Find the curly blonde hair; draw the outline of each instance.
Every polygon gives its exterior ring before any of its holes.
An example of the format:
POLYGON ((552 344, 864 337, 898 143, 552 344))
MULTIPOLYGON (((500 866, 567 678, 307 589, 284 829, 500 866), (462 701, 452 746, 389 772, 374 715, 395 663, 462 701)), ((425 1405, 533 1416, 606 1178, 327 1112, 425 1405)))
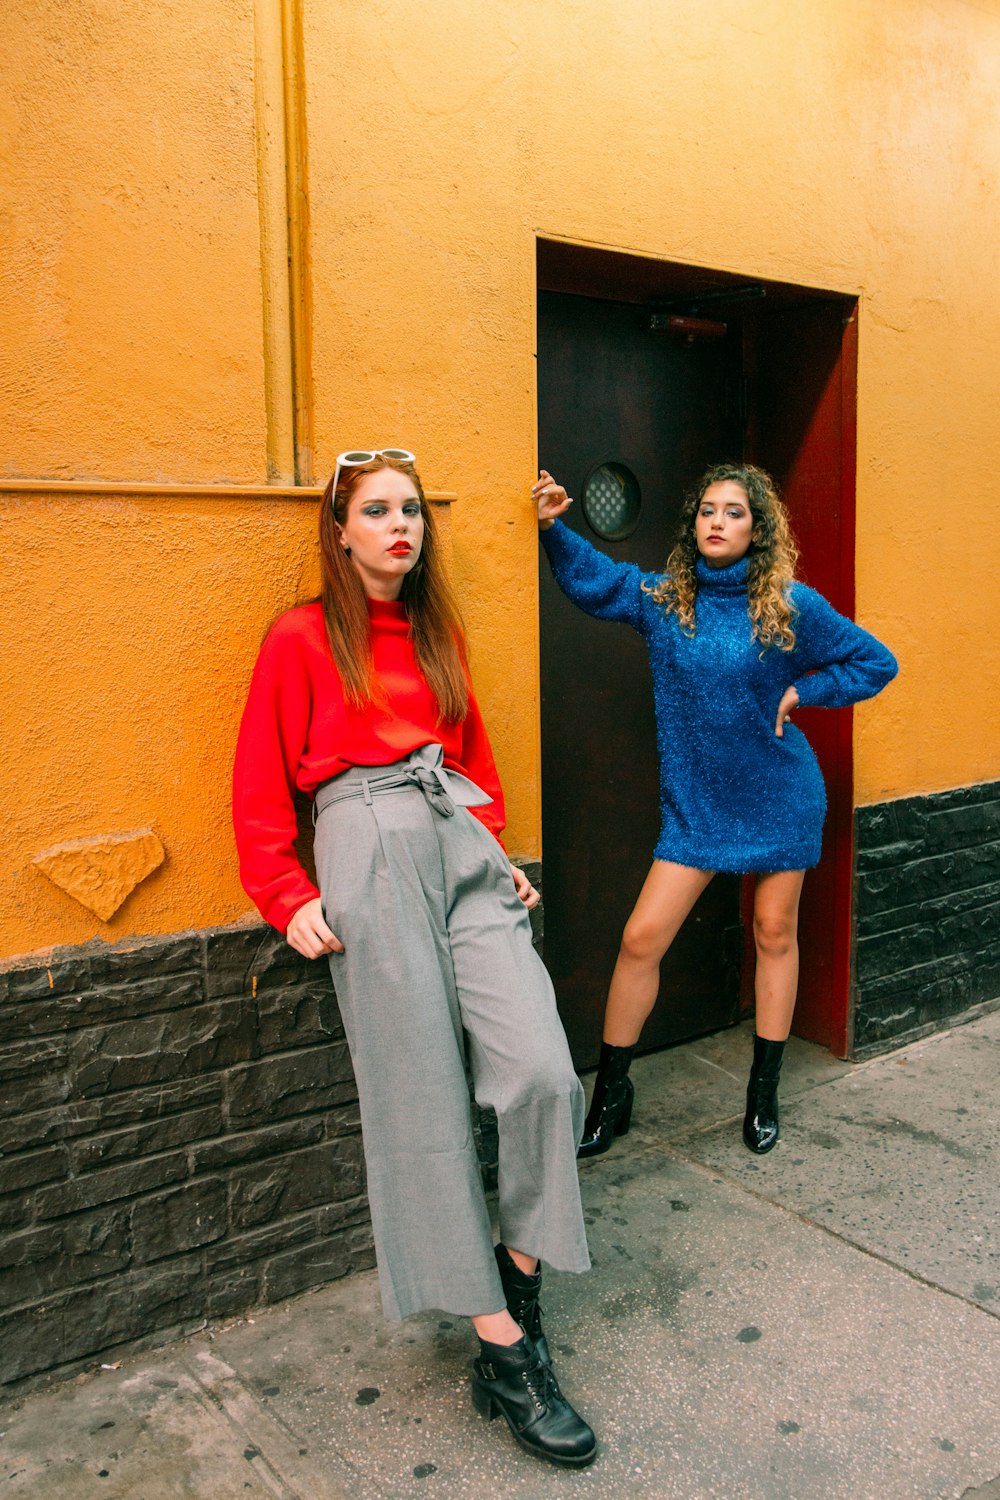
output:
POLYGON ((709 470, 685 501, 680 518, 677 538, 666 564, 665 577, 649 590, 654 598, 677 617, 681 629, 690 637, 695 636, 696 563, 699 556, 695 532, 695 517, 707 489, 714 484, 732 480, 744 490, 754 523, 747 555, 748 611, 754 636, 765 650, 772 645, 783 651, 793 650, 796 640, 790 594, 798 553, 788 522, 787 513, 769 474, 752 465, 722 464, 709 470))

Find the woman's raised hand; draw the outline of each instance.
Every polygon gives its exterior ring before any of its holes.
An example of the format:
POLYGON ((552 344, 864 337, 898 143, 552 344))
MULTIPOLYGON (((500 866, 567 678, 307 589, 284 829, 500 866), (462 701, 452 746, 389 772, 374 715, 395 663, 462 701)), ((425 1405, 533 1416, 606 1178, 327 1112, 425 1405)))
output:
POLYGON ((532 496, 537 501, 539 530, 548 529, 556 518, 564 513, 574 501, 567 495, 565 488, 557 483, 549 473, 542 468, 538 481, 532 486, 532 496))
POLYGON ((778 707, 775 728, 776 737, 783 737, 783 727, 786 722, 790 722, 790 716, 792 711, 799 706, 800 699, 795 686, 791 685, 785 690, 778 707))
POLYGON ((323 915, 321 898, 317 897, 307 902, 296 911, 289 922, 286 932, 286 938, 290 945, 307 958, 314 959, 331 952, 344 953, 344 945, 327 925, 323 915))
POLYGON ((530 909, 537 905, 540 900, 540 893, 532 886, 522 869, 511 864, 510 868, 517 895, 526 908, 530 909))

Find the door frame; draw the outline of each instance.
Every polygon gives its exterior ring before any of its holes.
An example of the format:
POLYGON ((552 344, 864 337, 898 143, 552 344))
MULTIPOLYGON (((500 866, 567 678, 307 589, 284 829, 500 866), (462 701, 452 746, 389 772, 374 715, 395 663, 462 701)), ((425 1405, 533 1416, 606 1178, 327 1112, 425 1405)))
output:
MULTIPOLYGON (((799 436, 801 452, 808 446, 813 464, 827 454, 837 473, 837 510, 830 540, 836 564, 835 608, 854 617, 856 523, 858 302, 855 294, 691 265, 538 235, 536 239, 536 289, 725 318, 728 306, 754 319, 766 318, 769 312, 833 303, 842 311, 843 332, 836 361, 799 436)), ((827 767, 828 813, 825 825, 821 908, 804 898, 799 934, 803 952, 825 950, 830 984, 810 997, 808 972, 800 991, 808 1003, 798 1006, 793 1031, 828 1047, 839 1058, 848 1055, 850 1030, 853 914, 853 713, 839 709, 829 741, 833 745, 834 775, 827 767)), ((753 1007, 752 879, 746 879, 743 892, 744 954, 742 995, 745 1008, 753 1007)), ((794 508, 797 481, 792 462, 788 476, 778 476, 794 508)), ((749 423, 745 446, 754 457, 753 423, 749 423)))

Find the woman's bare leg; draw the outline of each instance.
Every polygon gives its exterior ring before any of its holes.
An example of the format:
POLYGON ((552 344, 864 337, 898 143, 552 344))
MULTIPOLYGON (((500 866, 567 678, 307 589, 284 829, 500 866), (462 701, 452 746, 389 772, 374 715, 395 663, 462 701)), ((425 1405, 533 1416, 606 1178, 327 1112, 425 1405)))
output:
POLYGON ((758 876, 754 896, 754 933, 756 952, 755 996, 756 1002, 756 1032, 759 1037, 774 1041, 785 1041, 789 1034, 797 994, 799 963, 797 932, 798 914, 804 871, 781 871, 758 876))
POLYGON ((496 1313, 472 1316, 471 1321, 479 1338, 490 1343, 502 1345, 512 1345, 523 1337, 523 1330, 514 1320, 505 1308, 496 1313))
POLYGON ((750 1071, 742 1133, 745 1146, 757 1155, 770 1151, 779 1140, 778 1086, 784 1050, 794 1010, 798 983, 798 950, 797 933, 798 911, 804 871, 787 871, 758 875, 754 896, 754 931, 756 954, 755 994, 756 1004, 753 1063, 750 1071))
POLYGON ((626 925, 610 987, 605 1016, 603 1038, 607 1044, 617 1047, 634 1047, 658 996, 660 962, 699 896, 711 881, 714 872, 698 870, 666 861, 655 860, 626 925))
MULTIPOLYGON (((523 1331, 507 1310, 503 1309, 497 1313, 472 1316, 471 1320, 477 1334, 481 1339, 495 1344, 510 1345, 522 1337, 523 1331)), ((532 1275, 537 1272, 539 1265, 538 1259, 507 1246, 507 1252, 517 1268, 526 1275, 532 1275)))

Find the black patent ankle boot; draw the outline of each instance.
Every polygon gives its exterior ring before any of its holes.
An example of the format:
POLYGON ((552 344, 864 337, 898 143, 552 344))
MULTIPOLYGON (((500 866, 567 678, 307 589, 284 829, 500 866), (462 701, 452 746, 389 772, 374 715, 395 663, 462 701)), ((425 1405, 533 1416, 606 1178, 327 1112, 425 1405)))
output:
POLYGON ((519 1445, 533 1455, 558 1465, 581 1467, 590 1463, 596 1455, 597 1445, 593 1431, 562 1395, 550 1365, 543 1362, 526 1335, 513 1346, 496 1345, 480 1340, 480 1354, 472 1363, 472 1398, 476 1410, 488 1420, 502 1415, 519 1445))
POLYGON ((503 1243, 495 1245, 495 1255, 506 1301, 507 1309, 514 1321, 522 1327, 545 1365, 551 1365, 551 1357, 542 1325, 542 1309, 539 1302, 541 1283, 541 1268, 530 1274, 522 1271, 513 1260, 503 1243))
POLYGON ((753 1061, 747 1091, 746 1112, 743 1125, 743 1141, 749 1149, 759 1155, 772 1149, 777 1142, 779 1133, 777 1090, 785 1042, 765 1039, 755 1035, 753 1061))
POLYGON ((589 1111, 585 1123, 583 1137, 577 1152, 578 1158, 585 1158, 604 1153, 609 1149, 615 1136, 624 1136, 629 1131, 634 1097, 634 1086, 628 1074, 635 1047, 616 1047, 602 1042, 599 1064, 589 1111))

